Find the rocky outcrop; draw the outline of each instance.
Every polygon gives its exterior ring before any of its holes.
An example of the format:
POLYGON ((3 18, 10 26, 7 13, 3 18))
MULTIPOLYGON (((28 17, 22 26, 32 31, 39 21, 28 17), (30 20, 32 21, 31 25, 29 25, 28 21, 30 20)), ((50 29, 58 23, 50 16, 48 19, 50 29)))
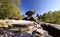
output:
POLYGON ((56 27, 50 24, 48 24, 44 23, 46 24, 41 24, 41 26, 42 26, 44 30, 48 31, 49 35, 53 36, 54 37, 60 37, 60 30, 56 27))

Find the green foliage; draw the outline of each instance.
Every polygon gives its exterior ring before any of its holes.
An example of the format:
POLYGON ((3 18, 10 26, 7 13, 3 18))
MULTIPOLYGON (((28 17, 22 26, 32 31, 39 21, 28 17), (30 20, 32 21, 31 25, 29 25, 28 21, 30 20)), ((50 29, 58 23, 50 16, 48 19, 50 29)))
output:
POLYGON ((22 19, 24 19, 25 15, 22 15, 22 19))
POLYGON ((37 14, 38 19, 40 20, 39 14, 37 14))
POLYGON ((58 11, 51 12, 51 11, 47 13, 45 13, 42 15, 40 15, 40 20, 45 21, 43 22, 48 22, 53 23, 60 24, 60 10, 58 11))
POLYGON ((0 4, 0 19, 23 19, 21 17, 20 10, 18 8, 16 3, 15 2, 17 1, 9 0, 0 0, 2 4, 1 6, 0 4))
POLYGON ((0 27, 6 27, 4 26, 8 24, 5 22, 0 22, 0 27))

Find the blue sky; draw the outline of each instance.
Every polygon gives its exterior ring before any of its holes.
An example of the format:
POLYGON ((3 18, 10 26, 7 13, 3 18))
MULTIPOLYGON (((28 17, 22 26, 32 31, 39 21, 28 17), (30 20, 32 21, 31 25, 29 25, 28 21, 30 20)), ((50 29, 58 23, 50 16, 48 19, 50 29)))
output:
POLYGON ((20 10, 22 14, 26 14, 24 13, 29 10, 33 10, 36 12, 35 16, 38 12, 38 14, 42 14, 47 12, 50 11, 60 10, 60 0, 21 0, 20 10))

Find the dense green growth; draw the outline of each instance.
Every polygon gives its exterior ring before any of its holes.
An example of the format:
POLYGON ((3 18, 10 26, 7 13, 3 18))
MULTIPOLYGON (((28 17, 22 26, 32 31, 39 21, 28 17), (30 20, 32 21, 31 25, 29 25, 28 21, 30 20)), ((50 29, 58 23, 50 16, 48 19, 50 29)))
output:
POLYGON ((19 2, 18 1, 20 0, 0 0, 0 19, 21 19, 21 16, 20 11, 17 6, 19 2))
POLYGON ((44 14, 39 16, 40 21, 48 22, 53 23, 60 24, 60 10, 56 11, 53 12, 49 11, 48 13, 44 13, 44 14))

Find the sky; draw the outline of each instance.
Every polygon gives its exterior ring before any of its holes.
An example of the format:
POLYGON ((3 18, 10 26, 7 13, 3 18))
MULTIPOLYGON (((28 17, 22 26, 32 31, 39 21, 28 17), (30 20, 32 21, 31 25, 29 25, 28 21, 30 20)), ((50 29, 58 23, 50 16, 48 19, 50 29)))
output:
POLYGON ((23 15, 28 11, 30 10, 34 10, 36 12, 35 16, 37 14, 39 14, 39 15, 47 12, 50 11, 60 10, 60 0, 21 0, 20 10, 23 15))

